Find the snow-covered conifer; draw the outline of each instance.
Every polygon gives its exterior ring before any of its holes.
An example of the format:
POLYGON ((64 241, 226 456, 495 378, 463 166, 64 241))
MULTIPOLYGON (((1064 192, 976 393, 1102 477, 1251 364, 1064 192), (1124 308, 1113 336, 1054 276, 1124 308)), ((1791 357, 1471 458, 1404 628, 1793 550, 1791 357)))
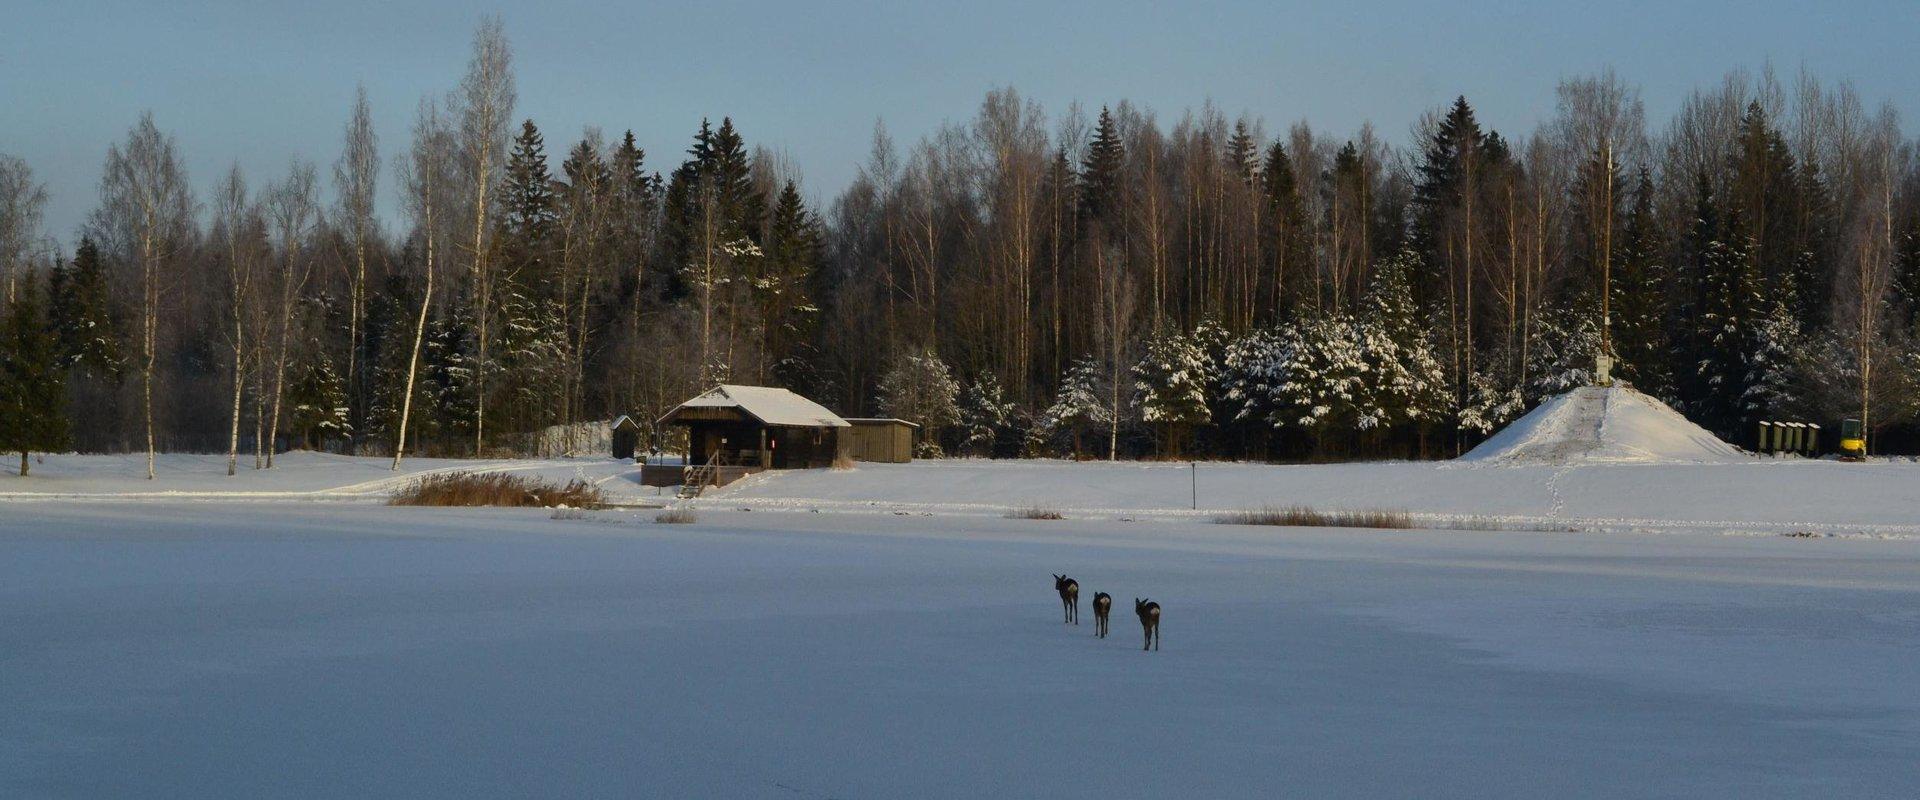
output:
POLYGON ((937 457, 941 454, 938 442, 938 431, 959 421, 957 398, 959 387, 946 364, 931 351, 909 352, 897 355, 878 383, 880 406, 886 413, 919 424, 922 438, 918 446, 919 455, 937 457))
POLYGON ((1136 402, 1142 421, 1162 430, 1163 455, 1178 457, 1182 435, 1193 426, 1207 423, 1211 419, 1208 405, 1209 361, 1205 350, 1194 337, 1174 331, 1148 338, 1145 355, 1132 369, 1136 402))
POLYGON ((1103 370, 1097 360, 1089 356, 1075 361, 1063 377, 1054 401, 1042 414, 1035 426, 1036 433, 1049 436, 1063 434, 1070 436, 1073 457, 1078 458, 1081 452, 1081 436, 1087 430, 1112 425, 1112 417, 1105 400, 1106 392, 1102 379, 1103 370))
POLYGON ((1015 405, 1005 400, 1003 387, 993 373, 983 373, 979 379, 968 386, 961 395, 958 411, 962 449, 972 455, 993 456, 996 444, 1011 426, 1015 405))

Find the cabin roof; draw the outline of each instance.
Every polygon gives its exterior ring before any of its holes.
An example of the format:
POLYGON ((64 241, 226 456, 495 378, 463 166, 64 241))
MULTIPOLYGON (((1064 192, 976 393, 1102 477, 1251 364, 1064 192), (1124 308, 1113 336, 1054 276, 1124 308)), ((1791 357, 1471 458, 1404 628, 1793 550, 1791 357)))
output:
POLYGON ((824 407, 793 392, 782 388, 721 384, 681 404, 660 419, 661 424, 672 423, 682 410, 694 408, 727 408, 736 409, 767 426, 810 427, 850 427, 848 422, 824 407))
POLYGON ((894 424, 904 425, 917 429, 921 427, 919 424, 906 420, 898 418, 879 418, 844 418, 849 423, 855 425, 871 425, 894 424))

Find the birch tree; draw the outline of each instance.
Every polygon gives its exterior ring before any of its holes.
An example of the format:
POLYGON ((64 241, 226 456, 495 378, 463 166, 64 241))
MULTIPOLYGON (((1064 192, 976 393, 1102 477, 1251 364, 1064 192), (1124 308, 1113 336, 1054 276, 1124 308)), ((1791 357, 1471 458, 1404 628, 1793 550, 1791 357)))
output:
POLYGON ((453 132, 447 129, 438 106, 432 99, 422 99, 414 126, 411 150, 397 161, 406 210, 414 225, 414 235, 424 255, 424 282, 409 351, 391 469, 399 471, 405 452, 421 352, 432 302, 438 261, 444 257, 447 236, 443 229, 454 177, 456 141, 453 132))
POLYGON ((452 115, 459 118, 460 153, 470 192, 471 237, 467 246, 470 260, 469 289, 476 325, 476 345, 474 450, 477 456, 484 447, 489 356, 491 303, 495 276, 490 254, 488 215, 492 204, 491 192, 505 153, 517 93, 511 67, 511 51, 499 16, 484 18, 474 35, 471 58, 466 74, 450 102, 452 115))
POLYGON ((4 281, 4 299, 9 304, 16 299, 18 282, 39 231, 47 195, 43 185, 35 183, 31 169, 24 160, 0 152, 0 281, 4 281))
MULTIPOLYGON (((372 125, 370 104, 363 84, 357 91, 355 103, 345 130, 343 152, 334 167, 334 181, 338 197, 338 214, 353 250, 350 262, 348 352, 346 375, 349 397, 353 399, 355 409, 364 389, 363 331, 367 305, 367 276, 370 251, 378 234, 375 212, 375 200, 379 166, 377 137, 372 125)), ((364 428, 363 420, 354 419, 355 432, 364 428)))
POLYGON ((295 159, 290 166, 288 176, 270 191, 265 205, 280 260, 276 330, 278 338, 273 364, 272 401, 267 433, 266 468, 272 469, 285 394, 285 379, 298 302, 311 275, 312 261, 304 251, 305 242, 314 225, 316 214, 316 175, 313 165, 295 159))
POLYGON ((143 113, 122 144, 110 146, 101 186, 101 204, 91 223, 101 241, 110 243, 121 257, 131 260, 138 273, 142 410, 147 458, 147 479, 155 478, 156 444, 153 398, 160 326, 161 305, 175 278, 170 262, 189 239, 195 209, 187 178, 172 138, 161 133, 149 112, 143 113))
POLYGON ((256 288, 264 227, 258 208, 250 201, 244 177, 237 163, 230 169, 215 198, 214 233, 226 263, 227 324, 231 356, 232 383, 227 472, 230 477, 236 474, 244 389, 248 373, 248 349, 252 343, 247 335, 248 324, 254 313, 256 288))

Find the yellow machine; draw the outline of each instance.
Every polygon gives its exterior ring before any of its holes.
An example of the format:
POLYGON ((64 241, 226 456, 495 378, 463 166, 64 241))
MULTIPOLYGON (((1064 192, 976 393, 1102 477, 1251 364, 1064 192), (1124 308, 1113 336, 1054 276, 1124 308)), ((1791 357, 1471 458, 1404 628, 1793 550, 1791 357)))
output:
POLYGON ((1863 461, 1866 453, 1866 445, 1863 427, 1861 421, 1857 419, 1844 419, 1842 426, 1840 449, 1840 458, 1844 461, 1863 461))

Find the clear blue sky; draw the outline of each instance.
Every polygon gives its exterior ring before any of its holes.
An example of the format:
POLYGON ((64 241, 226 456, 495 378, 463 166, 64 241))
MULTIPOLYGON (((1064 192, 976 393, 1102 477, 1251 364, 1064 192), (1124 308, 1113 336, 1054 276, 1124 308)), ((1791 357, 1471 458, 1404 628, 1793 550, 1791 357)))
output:
MULTIPOLYGON (((330 166, 357 81, 370 90, 384 159, 404 146, 411 111, 423 92, 443 93, 458 82, 474 24, 483 13, 502 13, 515 51, 521 115, 536 119, 554 152, 591 123, 613 135, 632 128, 657 169, 675 164, 702 116, 732 115, 750 143, 783 148, 802 165, 812 198, 830 201, 864 158, 872 121, 882 117, 903 146, 945 120, 969 117, 988 88, 1012 84, 1057 115, 1075 98, 1092 108, 1128 97, 1169 121, 1210 98, 1230 114, 1251 110, 1275 131, 1297 118, 1345 135, 1367 119, 1398 145, 1418 113, 1464 92, 1494 128, 1520 134, 1551 113, 1556 80, 1610 66, 1643 89, 1651 124, 1661 126, 1687 89, 1717 81, 1728 68, 1771 62, 1787 77, 1804 64, 1826 79, 1851 78, 1871 103, 1890 99, 1908 113, 1920 113, 1920 4, 1910 0, 1838 2, 1419 2, 1025 2, 579 2, 478 6, 442 0, 290 2, 282 0, 0 0, 0 151, 26 158, 51 191, 47 228, 68 244, 94 201, 103 153, 146 108, 177 138, 197 189, 203 191, 236 158, 257 184, 279 173, 293 154, 330 166)), ((392 217, 391 178, 383 174, 382 215, 392 217)))

